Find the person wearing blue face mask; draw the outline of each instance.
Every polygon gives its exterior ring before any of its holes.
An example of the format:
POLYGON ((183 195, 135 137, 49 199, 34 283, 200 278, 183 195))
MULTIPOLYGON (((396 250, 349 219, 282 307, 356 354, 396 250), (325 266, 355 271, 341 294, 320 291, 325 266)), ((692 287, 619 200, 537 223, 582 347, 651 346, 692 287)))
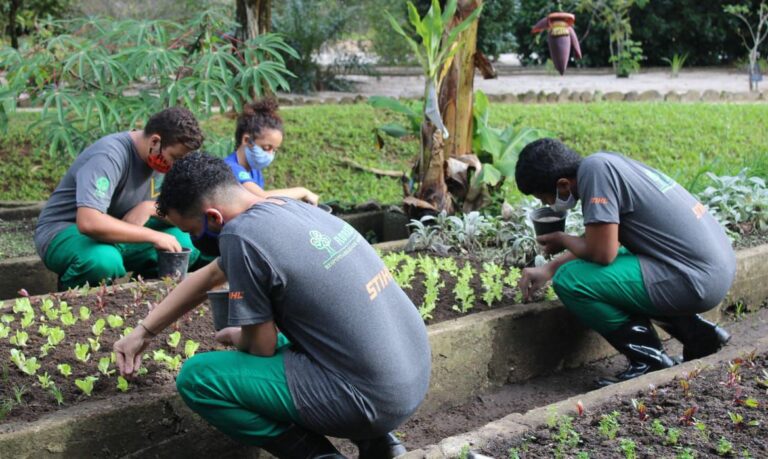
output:
POLYGON ((688 361, 714 353, 730 339, 728 332, 698 315, 715 307, 724 299, 731 286, 735 272, 735 253, 723 228, 697 199, 664 173, 619 154, 600 152, 584 158, 556 139, 540 139, 523 148, 516 165, 515 178, 521 192, 535 197, 559 212, 572 209, 581 201, 585 227, 583 237, 557 232, 537 237, 546 254, 565 253, 544 266, 524 269, 519 283, 524 299, 550 281, 563 304, 586 325, 595 330, 628 359, 630 367, 614 377, 600 379, 597 384, 605 385, 633 378, 652 371, 672 366, 677 362, 667 355, 652 325, 651 320, 683 344, 683 360, 688 361))
POLYGON ((264 176, 263 171, 274 161, 276 153, 283 141, 283 121, 277 112, 278 108, 277 102, 273 99, 266 99, 246 105, 237 120, 235 136, 237 149, 225 159, 237 179, 248 191, 262 198, 273 196, 284 196, 316 205, 319 199, 316 194, 303 187, 296 187, 281 189, 264 190, 264 176))

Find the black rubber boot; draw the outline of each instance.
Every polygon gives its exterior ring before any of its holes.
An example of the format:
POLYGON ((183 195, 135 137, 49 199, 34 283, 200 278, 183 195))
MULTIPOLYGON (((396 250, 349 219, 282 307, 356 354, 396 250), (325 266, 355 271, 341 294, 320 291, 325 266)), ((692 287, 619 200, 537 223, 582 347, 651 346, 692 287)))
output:
POLYGON ((359 450, 359 459, 391 459, 408 452, 404 446, 394 434, 388 433, 386 435, 372 439, 360 440, 353 440, 359 450))
POLYGON ((662 344, 655 330, 648 319, 642 318, 634 318, 616 330, 602 335, 608 342, 628 359, 629 365, 627 369, 613 377, 601 378, 597 380, 597 384, 601 387, 635 378, 656 370, 672 367, 676 363, 664 352, 662 344))
POLYGON ((683 360, 688 361, 707 356, 716 352, 730 340, 731 336, 726 330, 704 319, 699 314, 687 316, 667 317, 654 317, 653 321, 674 338, 683 343, 683 360))
POLYGON ((328 440, 325 436, 319 434, 305 429, 297 425, 294 425, 283 433, 273 439, 260 447, 279 459, 346 459, 328 440))

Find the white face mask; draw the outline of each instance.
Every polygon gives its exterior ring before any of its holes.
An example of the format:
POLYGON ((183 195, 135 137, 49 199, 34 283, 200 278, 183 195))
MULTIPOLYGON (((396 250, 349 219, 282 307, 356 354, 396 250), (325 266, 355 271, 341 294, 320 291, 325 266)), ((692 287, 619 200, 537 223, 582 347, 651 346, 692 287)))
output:
POLYGON ((576 200, 572 193, 569 192, 569 196, 567 200, 562 200, 559 196, 557 189, 555 193, 556 198, 554 204, 550 206, 553 210, 560 212, 564 212, 574 208, 576 205, 576 200))

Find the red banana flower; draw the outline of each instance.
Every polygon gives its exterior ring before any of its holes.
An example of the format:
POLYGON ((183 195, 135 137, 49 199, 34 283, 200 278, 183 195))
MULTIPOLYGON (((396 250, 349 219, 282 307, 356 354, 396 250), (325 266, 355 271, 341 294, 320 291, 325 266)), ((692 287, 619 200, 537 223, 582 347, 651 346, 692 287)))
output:
POLYGON ((548 31, 548 41, 551 58, 555 67, 562 76, 567 67, 572 47, 576 59, 580 59, 582 55, 578 38, 573 28, 575 21, 575 15, 563 12, 557 12, 550 14, 538 22, 532 29, 532 33, 539 33, 544 31, 548 31))

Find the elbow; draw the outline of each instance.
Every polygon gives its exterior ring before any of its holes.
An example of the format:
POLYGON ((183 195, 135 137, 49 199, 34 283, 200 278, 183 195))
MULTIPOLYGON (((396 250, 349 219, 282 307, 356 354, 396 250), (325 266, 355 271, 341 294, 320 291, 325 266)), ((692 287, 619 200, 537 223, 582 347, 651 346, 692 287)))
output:
POLYGON ((607 266, 613 263, 616 257, 616 253, 602 253, 596 255, 592 257, 592 261, 597 264, 604 266, 607 266))
POLYGON ((81 218, 77 218, 76 223, 78 231, 83 235, 92 236, 96 233, 95 226, 92 222, 87 219, 81 218))

